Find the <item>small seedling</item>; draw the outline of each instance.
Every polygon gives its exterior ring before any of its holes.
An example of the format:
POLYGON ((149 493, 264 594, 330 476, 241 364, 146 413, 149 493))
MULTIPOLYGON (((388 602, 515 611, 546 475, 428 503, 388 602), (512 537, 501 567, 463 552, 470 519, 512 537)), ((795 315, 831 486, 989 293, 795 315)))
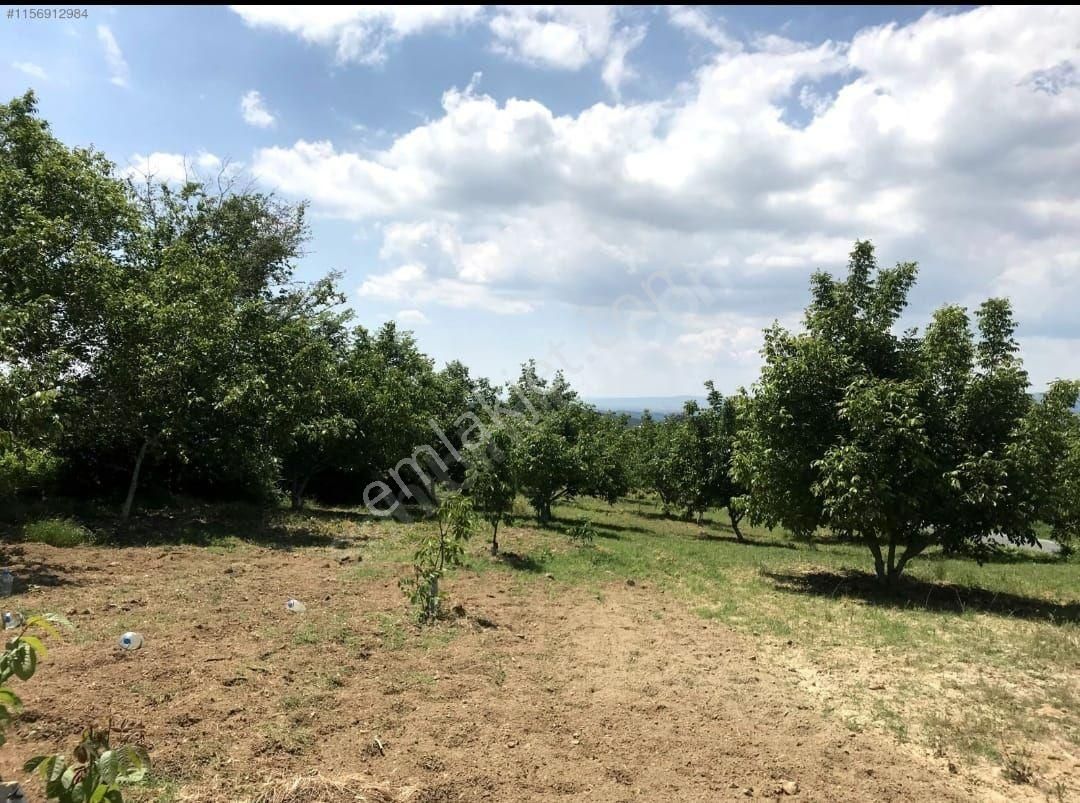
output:
POLYGON ((101 801, 105 803, 124 803, 120 785, 142 781, 149 768, 149 758, 145 748, 137 744, 124 744, 113 748, 111 741, 112 733, 119 733, 110 723, 105 729, 98 729, 92 726, 84 731, 71 759, 62 754, 38 756, 29 760, 24 768, 27 772, 39 774, 45 783, 46 799, 58 803, 82 803, 86 801, 101 801))
POLYGON ((1025 747, 1014 753, 1004 743, 1002 744, 1003 774, 1008 780, 1016 784, 1030 784, 1034 780, 1035 772, 1031 760, 1031 754, 1025 747))
POLYGON ((464 543, 474 531, 475 521, 471 499, 455 494, 446 497, 441 501, 437 515, 438 531, 424 539, 414 557, 414 576, 401 581, 402 590, 409 595, 410 601, 418 609, 418 616, 421 622, 431 622, 438 618, 444 606, 444 601, 440 596, 439 581, 448 568, 461 564, 464 559, 464 543))
POLYGON ((590 520, 585 518, 571 528, 568 534, 571 540, 581 547, 593 546, 592 545, 596 536, 596 532, 590 520))

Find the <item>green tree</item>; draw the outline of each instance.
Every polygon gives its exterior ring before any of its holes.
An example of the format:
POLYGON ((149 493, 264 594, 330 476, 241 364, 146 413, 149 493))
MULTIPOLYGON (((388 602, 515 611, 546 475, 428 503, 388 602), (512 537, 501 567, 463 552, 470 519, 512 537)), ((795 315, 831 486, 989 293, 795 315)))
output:
POLYGON ((252 364, 254 377, 266 377, 265 383, 258 386, 264 396, 256 404, 266 409, 262 417, 266 430, 265 441, 272 445, 293 509, 302 509, 306 490, 316 474, 345 460, 359 425, 353 401, 356 391, 345 365, 349 334, 345 325, 351 315, 335 310, 344 300, 331 277, 308 286, 301 285, 292 289, 284 305, 279 298, 261 317, 263 324, 256 341, 259 354, 252 364))
POLYGON ((466 483, 467 490, 476 510, 492 526, 491 555, 497 555, 499 550, 498 535, 499 526, 512 509, 518 490, 517 482, 510 460, 512 445, 510 433, 505 428, 495 428, 486 433, 483 439, 469 446, 466 455, 467 466, 466 483))
POLYGON ((56 406, 67 384, 99 347, 103 336, 102 305, 111 292, 119 270, 115 258, 135 217, 122 183, 111 177, 112 165, 101 154, 90 149, 68 149, 52 135, 46 122, 38 116, 36 96, 29 93, 0 106, 0 499, 24 488, 44 486, 59 463, 57 448, 63 429, 56 406))
POLYGON ((710 443, 710 500, 716 506, 725 509, 733 531, 738 541, 746 541, 739 526, 745 514, 745 502, 746 490, 735 477, 734 468, 735 445, 747 399, 744 394, 723 398, 710 380, 706 385, 710 407, 716 420, 710 443))
POLYGON ((644 483, 660 497, 665 512, 680 507, 688 519, 696 514, 699 524, 709 508, 725 508, 737 538, 743 540, 739 524, 743 514, 739 500, 744 491, 731 475, 733 447, 737 426, 737 398, 725 399, 710 381, 705 384, 709 394, 707 406, 703 408, 695 401, 687 402, 682 413, 669 416, 658 423, 648 417, 639 428, 635 443, 644 483))
POLYGON ((552 507, 559 499, 572 497, 581 481, 583 471, 579 456, 573 448, 572 436, 568 434, 564 415, 547 415, 539 423, 519 422, 515 432, 511 460, 511 470, 520 482, 522 490, 535 511, 539 524, 546 524, 552 519, 552 507))
POLYGON ((736 441, 735 476, 747 487, 751 517, 808 536, 818 525, 858 535, 873 555, 877 576, 884 584, 895 585, 910 560, 932 545, 982 544, 996 532, 1019 544, 1033 540, 1035 495, 1023 475, 1035 462, 1022 459, 1024 436, 1021 424, 1031 405, 1014 335, 1015 325, 1007 300, 989 299, 977 310, 977 342, 964 309, 949 306, 938 311, 922 337, 914 329, 899 335, 893 331, 917 274, 913 262, 878 270, 871 244, 859 241, 852 254, 847 278, 841 282, 822 272, 814 276, 804 332, 795 335, 775 326, 766 333, 765 364, 736 441))
POLYGON ((171 453, 182 462, 187 459, 193 431, 218 399, 221 379, 227 375, 228 355, 237 339, 232 295, 236 288, 235 277, 223 264, 203 261, 181 240, 163 248, 133 282, 105 300, 107 332, 103 349, 94 357, 91 369, 79 379, 78 390, 83 435, 95 449, 110 443, 127 448, 131 457, 130 479, 120 515, 129 517, 146 458, 154 450, 171 453))
POLYGON ((342 459, 341 469, 363 483, 384 477, 391 488, 421 504, 437 504, 436 484, 447 481, 462 482, 464 469, 448 453, 451 447, 460 454, 462 429, 470 429, 463 417, 469 408, 471 389, 477 386, 461 363, 451 363, 441 371, 435 370, 433 361, 419 350, 411 333, 399 330, 392 321, 373 334, 359 328, 345 366, 350 387, 349 415, 357 421, 355 434, 348 444, 352 457, 342 459))
POLYGON ((660 499, 663 512, 668 514, 679 505, 683 475, 678 440, 679 420, 677 416, 669 416, 656 421, 647 410, 641 423, 635 432, 634 441, 635 462, 638 481, 643 489, 655 492, 660 499))
POLYGON ((325 354, 336 319, 326 309, 339 302, 331 280, 303 286, 292 281, 293 264, 304 239, 303 207, 284 206, 269 196, 191 181, 177 188, 148 181, 127 188, 139 215, 116 258, 121 270, 101 305, 102 338, 79 376, 70 418, 79 424, 71 434, 75 453, 94 465, 99 454, 127 454, 130 468, 122 516, 128 518, 148 459, 167 465, 174 476, 195 473, 211 483, 225 476, 258 477, 262 486, 272 485, 283 464, 299 475, 296 443, 313 440, 338 421, 319 401, 324 390, 325 360, 298 358, 325 354))
POLYGON ((1060 544, 1064 553, 1068 556, 1080 534, 1080 417, 1074 411, 1080 392, 1080 381, 1058 381, 1053 383, 1041 399, 1030 407, 1022 422, 1010 456, 1017 465, 1011 473, 1025 483, 1024 495, 1031 503, 1031 517, 1049 525, 1052 538, 1060 544))
POLYGON ((531 361, 524 365, 518 381, 508 386, 508 407, 516 414, 512 419, 512 442, 510 467, 542 525, 552 520, 552 506, 558 501, 581 495, 592 495, 612 503, 629 489, 631 482, 630 440, 626 418, 603 414, 581 401, 561 372, 557 372, 550 382, 537 374, 535 363, 531 361))

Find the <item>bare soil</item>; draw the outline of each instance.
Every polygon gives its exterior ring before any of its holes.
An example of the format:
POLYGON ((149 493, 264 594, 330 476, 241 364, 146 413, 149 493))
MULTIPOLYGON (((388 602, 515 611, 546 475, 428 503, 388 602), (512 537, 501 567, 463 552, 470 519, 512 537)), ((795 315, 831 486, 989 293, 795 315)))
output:
POLYGON ((25 758, 72 745, 84 725, 119 720, 150 749, 157 786, 134 791, 134 800, 251 801, 261 794, 271 801, 405 800, 421 803, 452 801, 707 801, 789 797, 821 801, 990 799, 1003 793, 879 732, 853 733, 823 710, 778 657, 784 648, 697 617, 682 603, 647 585, 610 584, 597 595, 545 578, 501 571, 463 572, 446 584, 458 615, 423 631, 411 624, 394 578, 365 573, 356 549, 314 548, 294 551, 246 546, 230 551, 191 547, 57 549, 28 544, 7 549, 9 563, 24 585, 15 601, 25 611, 65 612, 77 629, 56 641, 33 679, 19 688, 26 706, 0 752, 0 775, 20 779, 25 758), (144 634, 145 648, 126 654, 116 640, 128 628, 144 634), (307 604, 306 614, 287 613, 284 602, 293 595, 307 604))

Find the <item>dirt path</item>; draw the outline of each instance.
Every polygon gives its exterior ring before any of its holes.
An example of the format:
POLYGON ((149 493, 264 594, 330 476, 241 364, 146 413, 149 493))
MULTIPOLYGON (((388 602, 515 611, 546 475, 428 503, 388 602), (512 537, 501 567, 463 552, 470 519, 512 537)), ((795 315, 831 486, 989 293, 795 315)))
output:
POLYGON ((598 597, 544 578, 527 582, 501 571, 455 577, 448 588, 466 615, 422 633, 405 622, 402 593, 386 578, 364 577, 335 550, 283 551, 249 548, 227 555, 193 548, 108 550, 19 547, 11 564, 21 577, 36 572, 41 586, 19 597, 25 609, 66 611, 79 628, 55 647, 23 693, 26 711, 0 752, 0 774, 14 779, 24 758, 70 741, 85 723, 124 717, 151 749, 159 786, 140 794, 144 800, 249 801, 268 781, 308 774, 369 779, 391 798, 415 801, 708 801, 782 797, 782 782, 795 782, 801 800, 967 800, 985 797, 929 759, 908 753, 885 736, 852 732, 822 714, 755 640, 701 619, 650 587, 613 585, 598 597), (139 653, 121 654, 113 645, 127 627, 141 630, 148 642, 139 653), (287 615, 283 601, 294 594, 309 603, 306 615, 287 615))

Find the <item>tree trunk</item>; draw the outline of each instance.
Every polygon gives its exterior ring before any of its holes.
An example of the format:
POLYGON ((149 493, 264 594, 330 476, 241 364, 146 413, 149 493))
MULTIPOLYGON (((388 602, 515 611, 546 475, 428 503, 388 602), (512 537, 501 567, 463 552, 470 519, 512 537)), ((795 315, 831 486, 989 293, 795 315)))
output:
POLYGON ((904 552, 896 563, 894 568, 890 569, 890 585, 895 588, 907 564, 910 560, 923 552, 930 544, 930 540, 924 540, 920 542, 909 540, 904 552))
POLYGON ((537 509, 537 516, 539 524, 544 525, 550 522, 552 517, 551 502, 547 500, 539 502, 537 509))
POLYGON ((310 475, 305 477, 294 479, 291 485, 290 502, 292 510, 301 510, 304 506, 304 494, 307 485, 310 479, 310 475))
POLYGON ((885 562, 882 555, 880 547, 873 536, 864 535, 864 540, 867 544, 874 557, 876 574, 879 582, 885 585, 888 581, 885 562))
POLYGON ((493 532, 491 546, 491 556, 498 556, 499 547, 497 539, 497 533, 500 521, 496 520, 493 526, 493 532))
POLYGON ((698 510, 697 525, 700 526, 703 524, 704 513, 704 510, 700 510, 699 512, 698 510))
POLYGON ((732 529, 737 539, 740 543, 745 543, 745 539, 742 534, 739 527, 739 523, 741 520, 742 516, 733 512, 732 508, 728 505, 727 510, 732 529))
POLYGON ((430 578, 429 585, 429 595, 427 601, 428 605, 426 613, 426 617, 428 621, 435 621, 438 617, 439 608, 438 585, 438 576, 434 575, 430 578))
POLYGON ((127 494, 121 512, 121 518, 126 521, 129 518, 138 484, 141 469, 149 444, 149 438, 144 438, 137 456, 131 477, 127 494))

